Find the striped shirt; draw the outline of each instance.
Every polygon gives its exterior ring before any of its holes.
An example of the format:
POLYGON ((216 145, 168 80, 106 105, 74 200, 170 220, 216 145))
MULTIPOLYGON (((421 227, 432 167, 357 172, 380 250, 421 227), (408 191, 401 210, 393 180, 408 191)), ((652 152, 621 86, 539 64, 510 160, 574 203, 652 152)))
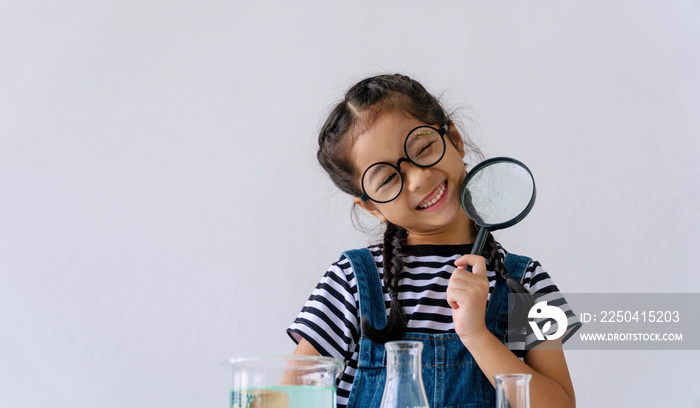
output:
MULTIPOLYGON (((360 330, 358 293, 354 274, 349 260, 343 257, 329 268, 287 331, 291 338, 298 343, 303 337, 322 355, 344 360, 345 368, 339 380, 337 394, 338 407, 346 407, 358 363, 360 330)), ((446 299, 446 290, 451 273, 455 268, 454 261, 464 254, 470 253, 471 245, 418 245, 402 247, 404 267, 399 284, 399 296, 408 319, 407 330, 412 332, 435 333, 454 332, 451 309, 446 299)), ((522 283, 527 290, 534 294, 557 294, 559 290, 537 261, 532 261, 526 269, 522 283)), ((564 339, 568 338, 581 324, 564 300, 557 304, 568 316, 568 327, 564 339)), ((369 246, 381 279, 383 275, 382 260, 383 262, 382 245, 369 246)), ((495 272, 487 269, 487 276, 490 284, 489 297, 493 290, 497 279, 495 272)), ((525 341, 521 341, 514 350, 519 357, 524 357, 525 341)), ((389 312, 390 299, 382 281, 385 304, 389 312)), ((508 345, 513 350, 513 343, 508 345)))

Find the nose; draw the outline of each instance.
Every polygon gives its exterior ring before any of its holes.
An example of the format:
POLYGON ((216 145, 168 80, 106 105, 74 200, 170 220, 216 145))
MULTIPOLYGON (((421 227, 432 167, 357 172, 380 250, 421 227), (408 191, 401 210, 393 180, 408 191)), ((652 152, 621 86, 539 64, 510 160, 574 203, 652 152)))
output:
POLYGON ((427 185, 430 180, 432 172, 430 167, 425 168, 419 167, 411 163, 406 163, 402 170, 404 180, 405 188, 412 192, 419 190, 426 185, 427 185))

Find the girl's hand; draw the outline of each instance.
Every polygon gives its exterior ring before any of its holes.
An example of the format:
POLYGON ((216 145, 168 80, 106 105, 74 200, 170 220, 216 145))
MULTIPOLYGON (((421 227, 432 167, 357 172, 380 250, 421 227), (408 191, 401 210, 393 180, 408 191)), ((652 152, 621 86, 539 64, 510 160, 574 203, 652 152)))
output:
POLYGON ((465 345, 470 337, 488 332, 485 323, 485 311, 489 287, 484 257, 476 255, 464 255, 455 261, 456 268, 449 281, 446 294, 448 303, 453 309, 452 313, 455 330, 465 345), (466 265, 472 265, 472 272, 465 270, 466 265))

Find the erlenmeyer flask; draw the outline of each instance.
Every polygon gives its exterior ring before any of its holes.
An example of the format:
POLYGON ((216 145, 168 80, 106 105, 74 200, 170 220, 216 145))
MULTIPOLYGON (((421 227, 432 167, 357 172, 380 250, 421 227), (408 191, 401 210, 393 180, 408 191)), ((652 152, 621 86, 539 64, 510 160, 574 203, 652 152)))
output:
POLYGON ((496 408, 530 408, 529 386, 529 382, 531 378, 531 374, 499 374, 494 376, 496 387, 496 408))
POLYGON ((421 355, 423 344, 416 341, 395 341, 384 344, 387 351, 387 378, 380 408, 429 408, 428 402, 422 379, 421 355))

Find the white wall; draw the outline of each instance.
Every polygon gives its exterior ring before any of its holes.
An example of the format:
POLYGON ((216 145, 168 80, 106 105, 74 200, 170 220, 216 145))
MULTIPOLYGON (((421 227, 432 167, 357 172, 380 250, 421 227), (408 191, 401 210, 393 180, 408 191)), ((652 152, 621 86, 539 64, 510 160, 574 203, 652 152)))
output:
MULTIPOLYGON (((225 407, 227 399, 226 372, 216 363, 231 355, 291 353, 293 345, 284 332, 320 277, 341 250, 364 245, 370 239, 350 225, 350 198, 336 192, 315 161, 315 135, 331 104, 353 83, 369 74, 399 71, 412 75, 456 108, 487 156, 510 155, 530 165, 538 184, 538 202, 523 224, 497 235, 508 249, 540 259, 564 292, 700 292, 696 255, 700 242, 699 190, 700 162, 700 3, 696 1, 567 1, 511 2, 443 1, 271 2, 130 0, 50 2, 9 0, 0 7, 0 407, 152 407, 225 407)), ((700 394, 696 379, 699 351, 571 351, 567 353, 580 406, 699 406, 700 394)))

